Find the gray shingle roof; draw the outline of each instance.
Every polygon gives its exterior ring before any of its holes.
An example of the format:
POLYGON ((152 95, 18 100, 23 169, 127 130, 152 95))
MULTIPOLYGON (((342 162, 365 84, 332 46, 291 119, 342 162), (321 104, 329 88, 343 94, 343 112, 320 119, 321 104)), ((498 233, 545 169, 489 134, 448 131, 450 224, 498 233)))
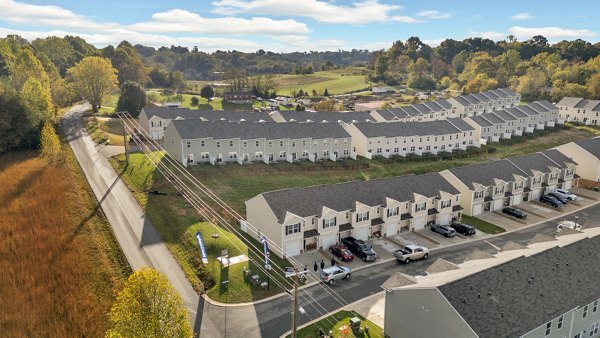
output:
MULTIPOLYGON (((377 114, 378 112, 380 116, 387 121, 390 121, 397 117, 397 116, 393 111, 397 110, 396 109, 392 110, 390 109, 387 109, 383 110, 376 110, 377 114)), ((402 114, 404 115, 403 111, 402 114)))
POLYGON ((170 123, 177 131, 182 139, 197 139, 202 138, 225 139, 233 139, 237 138, 242 139, 283 139, 288 138, 292 139, 311 138, 317 139, 340 138, 350 138, 350 135, 346 132, 342 126, 336 123, 327 124, 317 123, 277 123, 273 122, 257 123, 244 123, 221 121, 184 120, 174 120, 170 123))
POLYGON ((468 117, 477 124, 482 127, 488 127, 493 125, 491 122, 486 119, 481 115, 477 116, 474 116, 468 117))
POLYGON ((474 128, 460 119, 449 119, 445 120, 440 120, 420 122, 394 122, 372 123, 355 123, 356 128, 367 137, 395 137, 416 136, 439 135, 454 134, 466 131, 474 130, 474 128))
POLYGON ((309 120, 313 122, 321 122, 326 121, 331 123, 335 123, 341 121, 347 123, 351 123, 354 121, 360 122, 375 121, 368 111, 350 112, 319 112, 297 111, 289 111, 281 111, 279 112, 284 119, 289 122, 293 119, 297 122, 306 122, 309 120))
POLYGON ((511 107, 504 109, 507 111, 511 114, 518 118, 524 118, 528 116, 528 115, 523 112, 515 107, 511 107))
POLYGON ((577 163, 563 154, 559 151, 555 149, 551 149, 540 152, 559 165, 562 168, 566 168, 567 164, 571 163, 576 165, 577 163))
POLYGON ((581 240, 562 248, 556 247, 529 257, 522 257, 441 286, 437 288, 475 332, 479 337, 518 337, 573 309, 590 303, 600 298, 600 285, 597 281, 600 274, 599 254, 600 236, 581 240))
POLYGON ((600 159, 600 138, 593 138, 591 139, 574 142, 578 145, 597 158, 600 159))
POLYGON ((153 116, 157 116, 163 119, 169 119, 173 120, 177 118, 188 119, 202 119, 210 121, 226 120, 227 121, 235 122, 243 120, 251 122, 268 121, 273 121, 269 114, 265 112, 239 111, 221 111, 199 110, 191 110, 186 108, 168 107, 161 107, 150 106, 142 108, 149 119, 153 116))
POLYGON ((496 114, 492 112, 493 113, 488 113, 481 115, 493 124, 501 124, 506 122, 498 116, 496 114))
POLYGON ((354 181, 336 184, 322 185, 303 188, 295 188, 269 192, 262 194, 279 221, 283 222, 287 211, 302 217, 320 215, 323 206, 330 208, 337 211, 353 210, 357 201, 370 206, 386 205, 386 197, 402 202, 412 201, 415 193, 428 197, 440 196, 440 191, 444 191, 454 195, 460 193, 438 173, 417 176, 411 175, 362 181, 354 181))
POLYGON ((474 183, 478 183, 487 186, 495 185, 494 179, 500 179, 506 182, 515 181, 514 175, 527 177, 528 175, 513 164, 505 159, 486 163, 450 169, 450 172, 456 176, 463 183, 473 191, 475 187, 474 183))
POLYGON ((503 120, 506 121, 510 121, 517 120, 517 117, 516 117, 505 110, 500 110, 495 112, 495 114, 503 120))
POLYGON ((446 109, 451 109, 452 107, 452 105, 445 99, 438 99, 434 101, 433 101, 442 107, 446 109))
POLYGON ((517 106, 516 108, 520 110, 524 113, 529 116, 537 115, 540 113, 538 112, 527 105, 523 105, 521 106, 517 106))
POLYGON ((565 97, 556 104, 562 106, 575 107, 580 101, 584 100, 583 98, 569 97, 565 97))
POLYGON ((527 155, 509 158, 508 160, 524 171, 530 175, 534 175, 534 171, 549 172, 551 167, 559 167, 559 165, 547 157, 540 153, 534 153, 527 155))

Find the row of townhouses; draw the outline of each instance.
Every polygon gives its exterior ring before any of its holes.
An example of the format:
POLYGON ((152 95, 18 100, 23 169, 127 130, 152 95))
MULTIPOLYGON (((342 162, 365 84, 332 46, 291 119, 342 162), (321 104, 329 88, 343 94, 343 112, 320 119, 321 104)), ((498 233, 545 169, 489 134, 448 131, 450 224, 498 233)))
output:
POLYGON ((447 224, 461 218, 462 214, 477 215, 537 199, 543 194, 554 191, 558 188, 569 189, 574 186, 574 180, 580 178, 596 181, 600 180, 600 138, 594 138, 532 154, 447 170, 437 173, 416 176, 412 175, 390 178, 288 189, 263 193, 246 202, 247 220, 284 250, 287 255, 295 255, 311 250, 326 248, 349 235, 365 240, 379 236, 392 236, 404 231, 422 230, 429 224, 447 224), (584 175, 579 176, 576 170, 581 170, 584 175))
POLYGON ((384 329, 386 337, 394 338, 407 337, 439 337, 492 338, 502 337, 519 338, 595 338, 600 337, 600 285, 597 281, 600 272, 599 255, 600 237, 597 232, 578 235, 560 236, 556 244, 550 242, 534 243, 523 249, 505 249, 483 261, 469 260, 459 264, 443 261, 436 266, 446 268, 442 271, 434 271, 418 278, 397 272, 381 286, 385 291, 384 329))
POLYGON ((426 153, 451 152, 458 149, 465 149, 470 146, 479 147, 479 139, 474 132, 474 128, 462 119, 455 118, 435 121, 415 122, 357 123, 344 125, 345 130, 352 136, 352 149, 356 154, 370 159, 374 156, 382 156, 386 158, 392 155, 406 156, 408 154, 415 154, 419 155, 426 153))
POLYGON ((562 122, 559 118, 559 109, 548 101, 537 101, 532 103, 499 110, 465 118, 465 121, 475 128, 475 133, 482 144, 489 142, 497 142, 501 139, 508 139, 514 136, 518 136, 548 127, 554 127, 556 123, 562 122))
POLYGON ((168 154, 185 165, 200 163, 206 163, 217 164, 227 162, 233 162, 241 164, 249 161, 270 163, 280 161, 308 160, 312 161, 323 160, 336 160, 340 158, 347 158, 351 156, 351 137, 340 124, 277 123, 273 122, 256 123, 220 121, 182 120, 175 119, 169 123, 164 132, 164 147, 168 154))
POLYGON ((479 115, 517 106, 520 102, 521 96, 508 88, 500 88, 480 93, 464 95, 447 99, 440 99, 430 102, 395 108, 380 110, 375 110, 370 113, 377 122, 398 121, 429 121, 450 118, 463 118, 471 116, 479 115))
POLYGON ((557 103, 559 110, 559 117, 566 121, 571 121, 583 123, 587 125, 597 125, 600 120, 600 100, 587 100, 582 98, 566 97, 557 103))

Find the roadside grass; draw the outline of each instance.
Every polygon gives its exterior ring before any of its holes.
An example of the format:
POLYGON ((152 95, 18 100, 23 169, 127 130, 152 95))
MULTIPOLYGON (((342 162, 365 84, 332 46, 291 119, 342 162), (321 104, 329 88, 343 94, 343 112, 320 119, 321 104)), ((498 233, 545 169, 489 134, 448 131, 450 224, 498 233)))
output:
POLYGON ((476 217, 469 216, 462 214, 462 222, 474 226, 478 230, 492 235, 502 233, 506 231, 504 228, 495 225, 476 217))
POLYGON ((272 78, 276 92, 280 95, 290 95, 292 91, 297 91, 302 90, 312 96, 312 91, 316 90, 321 96, 326 88, 329 94, 340 94, 358 91, 368 88, 372 85, 368 81, 366 76, 367 70, 361 67, 350 67, 342 69, 327 71, 320 71, 312 74, 300 75, 274 75, 272 78))
POLYGON ((116 120, 103 121, 93 116, 91 117, 84 118, 84 123, 87 131, 91 137, 96 143, 101 144, 107 143, 111 145, 121 146, 124 145, 123 135, 121 123, 116 120))
POLYGON ((600 126, 598 125, 585 125, 578 123, 574 123, 568 122, 567 125, 568 125, 579 130, 587 132, 595 135, 596 136, 600 136, 600 126))
MULTIPOLYGON (((349 338, 354 337, 358 338, 373 337, 384 337, 383 329, 361 315, 349 311, 343 310, 300 329, 297 332, 297 337, 302 338, 319 338, 319 330, 326 334, 330 331, 332 332, 332 337, 345 337, 349 338), (353 331, 349 325, 350 319, 356 316, 361 320, 361 325, 363 328, 368 327, 368 333, 363 330, 363 332, 353 331)), ((287 335, 287 337, 291 337, 291 335, 287 335)))
MULTIPOLYGON (((223 227, 214 225, 202 218, 196 211, 156 169, 143 153, 135 153, 130 156, 129 165, 125 167, 124 154, 110 160, 118 172, 125 169, 123 180, 134 192, 137 199, 156 228, 195 289, 200 292, 206 291, 209 297, 214 300, 227 303, 249 302, 280 293, 283 290, 271 282, 268 290, 250 282, 249 278, 244 277, 243 268, 251 270, 253 275, 259 275, 261 282, 267 281, 266 275, 260 272, 256 264, 262 264, 262 256, 250 250, 238 236, 223 227), (224 248, 228 250, 229 258, 244 254, 251 260, 223 268, 216 259, 224 248), (201 232, 208 255, 208 264, 202 263, 195 235, 197 231, 201 232), (147 193, 155 190, 165 195, 147 193), (218 234, 218 238, 213 238, 212 234, 218 234), (222 281, 228 281, 228 285, 223 284, 222 281)), ((278 266, 287 266, 289 263, 275 257, 270 257, 278 266)), ((272 276, 282 283, 287 283, 282 275, 272 276)), ((256 247, 262 247, 254 239, 246 238, 254 243, 256 247)), ((163 153, 154 153, 162 159, 163 153)), ((238 229, 237 223, 232 225, 238 229)))
POLYGON ((117 293, 131 271, 111 231, 110 227, 96 201, 69 147, 65 145, 65 162, 57 165, 49 164, 35 152, 17 152, 0 156, 0 205, 0 270, 0 304, 3 314, 0 318, 0 330, 5 337, 33 336, 47 336, 50 331, 53 336, 102 336, 109 327, 108 314, 117 293))

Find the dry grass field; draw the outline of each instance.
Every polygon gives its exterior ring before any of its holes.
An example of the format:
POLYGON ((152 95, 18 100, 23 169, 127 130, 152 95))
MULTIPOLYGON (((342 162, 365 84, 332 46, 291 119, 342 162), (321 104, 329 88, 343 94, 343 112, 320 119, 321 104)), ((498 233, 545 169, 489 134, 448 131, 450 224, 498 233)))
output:
POLYGON ((97 203, 91 194, 72 154, 68 150, 66 162, 58 166, 50 165, 34 152, 22 152, 0 156, 0 260, 0 333, 4 337, 103 337, 109 324, 107 315, 117 292, 130 271, 104 217, 96 207, 97 203))

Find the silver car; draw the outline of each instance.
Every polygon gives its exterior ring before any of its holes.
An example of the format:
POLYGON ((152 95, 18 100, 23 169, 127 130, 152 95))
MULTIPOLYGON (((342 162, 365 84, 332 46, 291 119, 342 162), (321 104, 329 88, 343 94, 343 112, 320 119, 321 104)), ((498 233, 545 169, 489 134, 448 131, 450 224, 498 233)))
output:
POLYGON ((577 200, 577 196, 569 191, 564 189, 556 189, 555 193, 568 200, 573 201, 577 200))
POLYGON ((436 232, 444 236, 445 237, 455 237, 456 235, 456 231, 452 228, 450 226, 442 225, 435 225, 431 226, 431 231, 436 232))
POLYGON ((350 268, 343 266, 334 266, 323 269, 320 276, 322 281, 329 284, 334 284, 335 279, 336 280, 349 279, 351 275, 351 271, 350 268))

